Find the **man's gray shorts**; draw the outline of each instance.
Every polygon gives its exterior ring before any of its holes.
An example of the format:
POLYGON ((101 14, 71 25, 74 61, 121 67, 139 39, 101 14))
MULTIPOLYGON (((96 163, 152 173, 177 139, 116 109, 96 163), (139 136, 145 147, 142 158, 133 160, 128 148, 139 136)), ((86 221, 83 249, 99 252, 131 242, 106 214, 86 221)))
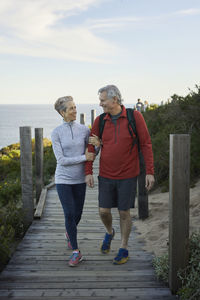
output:
POLYGON ((126 179, 113 179, 105 178, 100 176, 98 177, 99 183, 99 207, 103 208, 107 208, 118 207, 119 210, 127 210, 133 207, 134 207, 135 198, 137 181, 137 177, 130 178, 126 179))

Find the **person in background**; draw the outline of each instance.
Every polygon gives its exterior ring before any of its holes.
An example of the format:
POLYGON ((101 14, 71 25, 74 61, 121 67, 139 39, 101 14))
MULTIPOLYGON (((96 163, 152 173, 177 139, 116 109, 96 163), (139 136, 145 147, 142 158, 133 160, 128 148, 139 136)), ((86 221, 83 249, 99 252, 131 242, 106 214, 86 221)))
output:
MULTIPOLYGON (((133 140, 128 129, 128 122, 126 109, 122 104, 122 98, 119 89, 113 85, 108 85, 98 90, 99 95, 100 105, 106 114, 104 118, 105 122, 104 128, 101 140, 100 165, 98 181, 99 179, 99 213, 106 230, 105 236, 101 246, 101 253, 106 254, 110 251, 111 242, 114 237, 115 231, 112 225, 112 219, 111 208, 117 206, 120 218, 121 240, 121 244, 117 255, 112 262, 115 264, 122 264, 127 262, 129 257, 128 250, 128 241, 132 226, 132 222, 130 213, 130 209, 132 205, 132 196, 133 192, 136 188, 137 177, 140 171, 139 164, 139 155, 137 143, 133 148, 133 140)), ((146 169, 146 189, 150 190, 154 183, 154 171, 152 146, 150 136, 142 114, 136 110, 134 114, 139 142, 141 151, 144 157, 146 169)), ((90 142, 88 146, 88 151, 95 152, 94 145, 99 146, 97 142, 99 135, 99 123, 100 117, 98 116, 95 120, 91 131, 90 142)), ((87 161, 85 166, 86 178, 86 182, 89 187, 93 187, 94 183, 92 167, 92 161, 87 161)))
POLYGON ((137 100, 136 109, 137 111, 142 112, 144 108, 144 105, 140 99, 137 100))
POLYGON ((147 99, 146 101, 145 99, 144 104, 143 111, 145 112, 149 106, 147 99))
POLYGON ((68 244, 68 248, 72 249, 73 253, 69 260, 69 266, 76 266, 83 258, 78 246, 77 239, 77 226, 81 218, 85 197, 86 188, 84 168, 86 161, 93 161, 95 157, 95 153, 88 153, 86 149, 90 132, 89 128, 84 125, 79 124, 75 122, 77 113, 76 106, 71 96, 66 96, 58 99, 55 103, 55 109, 63 118, 63 124, 54 129, 51 135, 53 149, 57 162, 55 174, 55 183, 59 198, 64 212, 66 232, 66 237, 68 244))

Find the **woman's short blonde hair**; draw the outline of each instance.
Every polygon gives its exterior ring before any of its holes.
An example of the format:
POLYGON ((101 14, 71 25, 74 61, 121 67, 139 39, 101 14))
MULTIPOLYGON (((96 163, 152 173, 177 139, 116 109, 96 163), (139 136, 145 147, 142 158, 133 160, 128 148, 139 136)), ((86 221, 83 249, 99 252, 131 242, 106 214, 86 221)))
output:
POLYGON ((63 110, 64 111, 66 112, 67 107, 67 103, 70 101, 73 101, 73 97, 71 96, 63 96, 65 97, 61 97, 57 99, 54 105, 55 110, 60 114, 63 110))

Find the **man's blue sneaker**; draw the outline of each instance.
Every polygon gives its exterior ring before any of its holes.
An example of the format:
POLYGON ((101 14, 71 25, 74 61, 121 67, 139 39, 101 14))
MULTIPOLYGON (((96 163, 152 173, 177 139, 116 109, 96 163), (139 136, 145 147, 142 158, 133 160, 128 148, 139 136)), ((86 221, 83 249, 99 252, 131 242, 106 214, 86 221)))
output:
POLYGON ((110 248, 111 242, 114 237, 115 233, 114 228, 112 229, 113 231, 113 233, 111 234, 106 233, 101 247, 101 251, 103 254, 107 254, 110 250, 110 248))
POLYGON ((127 262, 129 258, 128 254, 128 250, 123 248, 120 248, 118 253, 116 257, 114 258, 113 263, 113 264, 120 265, 118 264, 123 264, 127 262))

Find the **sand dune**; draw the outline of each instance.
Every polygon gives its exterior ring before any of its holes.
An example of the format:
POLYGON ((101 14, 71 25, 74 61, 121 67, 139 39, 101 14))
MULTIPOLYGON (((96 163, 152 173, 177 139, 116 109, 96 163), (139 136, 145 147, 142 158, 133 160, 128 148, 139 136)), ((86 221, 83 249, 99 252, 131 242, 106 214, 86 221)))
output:
MULTIPOLYGON (((168 242, 169 226, 168 216, 169 214, 169 193, 160 193, 154 192, 149 195, 149 218, 143 221, 138 219, 137 212, 137 208, 133 210, 132 214, 135 220, 134 223, 137 229, 137 232, 140 233, 139 238, 145 239, 145 249, 150 252, 153 252, 154 255, 160 255, 168 251, 167 242, 168 242)), ((190 189, 190 234, 193 232, 200 232, 200 180, 196 183, 195 187, 190 189)))

